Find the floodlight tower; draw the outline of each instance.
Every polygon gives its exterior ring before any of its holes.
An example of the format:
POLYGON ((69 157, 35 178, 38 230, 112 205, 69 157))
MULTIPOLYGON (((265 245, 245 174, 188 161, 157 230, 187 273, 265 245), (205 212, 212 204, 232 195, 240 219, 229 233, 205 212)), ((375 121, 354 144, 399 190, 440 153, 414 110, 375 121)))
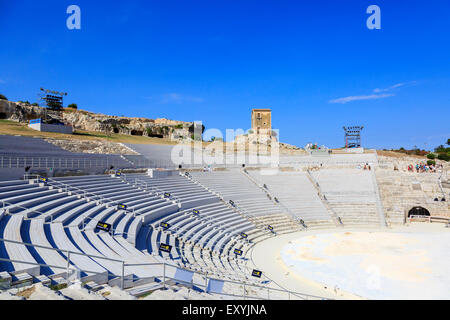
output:
POLYGON ((60 110, 63 106, 63 97, 68 95, 66 94, 68 93, 50 90, 42 88, 40 88, 41 92, 40 96, 42 101, 44 101, 45 105, 51 109, 58 110, 60 110))
POLYGON ((60 111, 63 107, 63 97, 68 95, 67 94, 66 92, 60 92, 47 89, 45 89, 41 87, 39 96, 41 101, 40 105, 45 108, 45 122, 47 119, 47 109, 49 109, 55 111, 60 111))
POLYGON ((344 126, 343 128, 345 132, 345 144, 346 148, 357 148, 361 147, 361 131, 363 130, 364 126, 356 126, 346 127, 344 126))

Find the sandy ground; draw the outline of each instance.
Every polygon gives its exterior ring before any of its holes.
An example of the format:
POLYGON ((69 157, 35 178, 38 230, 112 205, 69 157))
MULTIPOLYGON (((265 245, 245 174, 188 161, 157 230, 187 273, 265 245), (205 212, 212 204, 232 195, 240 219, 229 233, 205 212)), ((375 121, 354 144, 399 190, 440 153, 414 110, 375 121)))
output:
POLYGON ((442 224, 414 224, 414 225, 392 229, 340 229, 293 233, 270 239, 256 245, 251 254, 254 263, 268 276, 283 287, 293 291, 339 299, 450 299, 448 288, 450 284, 450 277, 447 272, 450 268, 450 256, 444 254, 450 250, 450 229, 444 228, 442 224), (274 259, 266 259, 269 255, 274 259))

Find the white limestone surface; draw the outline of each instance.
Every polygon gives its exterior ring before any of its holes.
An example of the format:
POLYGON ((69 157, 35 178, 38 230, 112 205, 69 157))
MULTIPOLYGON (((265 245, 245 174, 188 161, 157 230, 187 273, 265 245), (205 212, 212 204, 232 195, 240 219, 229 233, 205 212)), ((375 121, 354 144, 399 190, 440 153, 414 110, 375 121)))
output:
POLYGON ((29 296, 28 300, 67 300, 67 298, 62 295, 59 291, 55 291, 46 286, 45 286, 40 283, 38 283, 34 285, 34 290, 30 296, 29 296))
POLYGON ((64 289, 61 289, 60 292, 65 296, 75 300, 106 300, 101 294, 94 292, 90 291, 82 286, 81 282, 75 282, 68 287, 64 289))
POLYGON ((450 234, 449 230, 442 228, 440 232, 415 231, 411 232, 354 231, 314 234, 291 240, 280 249, 281 263, 293 273, 303 277, 325 285, 330 289, 337 289, 370 299, 450 299, 450 234))

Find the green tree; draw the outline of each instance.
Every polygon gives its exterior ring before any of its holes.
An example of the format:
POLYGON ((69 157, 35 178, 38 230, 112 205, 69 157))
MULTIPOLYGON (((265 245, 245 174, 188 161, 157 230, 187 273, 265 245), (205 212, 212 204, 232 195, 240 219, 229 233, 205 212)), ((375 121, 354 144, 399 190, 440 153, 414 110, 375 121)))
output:
POLYGON ((7 97, 2 94, 0 94, 0 99, 7 100, 8 100, 7 97))
POLYGON ((439 146, 435 148, 435 152, 437 152, 437 153, 445 151, 445 150, 443 145, 439 145, 439 146))
POLYGON ((70 104, 67 106, 68 108, 77 109, 78 107, 76 103, 71 103, 73 104, 70 104))
POLYGON ((433 153, 429 153, 428 155, 427 153, 427 158, 432 160, 436 158, 436 155, 433 153))

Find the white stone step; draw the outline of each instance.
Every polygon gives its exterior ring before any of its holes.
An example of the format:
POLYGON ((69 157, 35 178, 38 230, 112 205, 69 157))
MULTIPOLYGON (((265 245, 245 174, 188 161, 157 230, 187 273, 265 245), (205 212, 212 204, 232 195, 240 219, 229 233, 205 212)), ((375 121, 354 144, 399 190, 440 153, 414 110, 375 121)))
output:
POLYGON ((31 285, 33 284, 33 276, 27 273, 19 273, 21 274, 16 274, 12 276, 12 280, 11 287, 15 288, 19 288, 31 285))

